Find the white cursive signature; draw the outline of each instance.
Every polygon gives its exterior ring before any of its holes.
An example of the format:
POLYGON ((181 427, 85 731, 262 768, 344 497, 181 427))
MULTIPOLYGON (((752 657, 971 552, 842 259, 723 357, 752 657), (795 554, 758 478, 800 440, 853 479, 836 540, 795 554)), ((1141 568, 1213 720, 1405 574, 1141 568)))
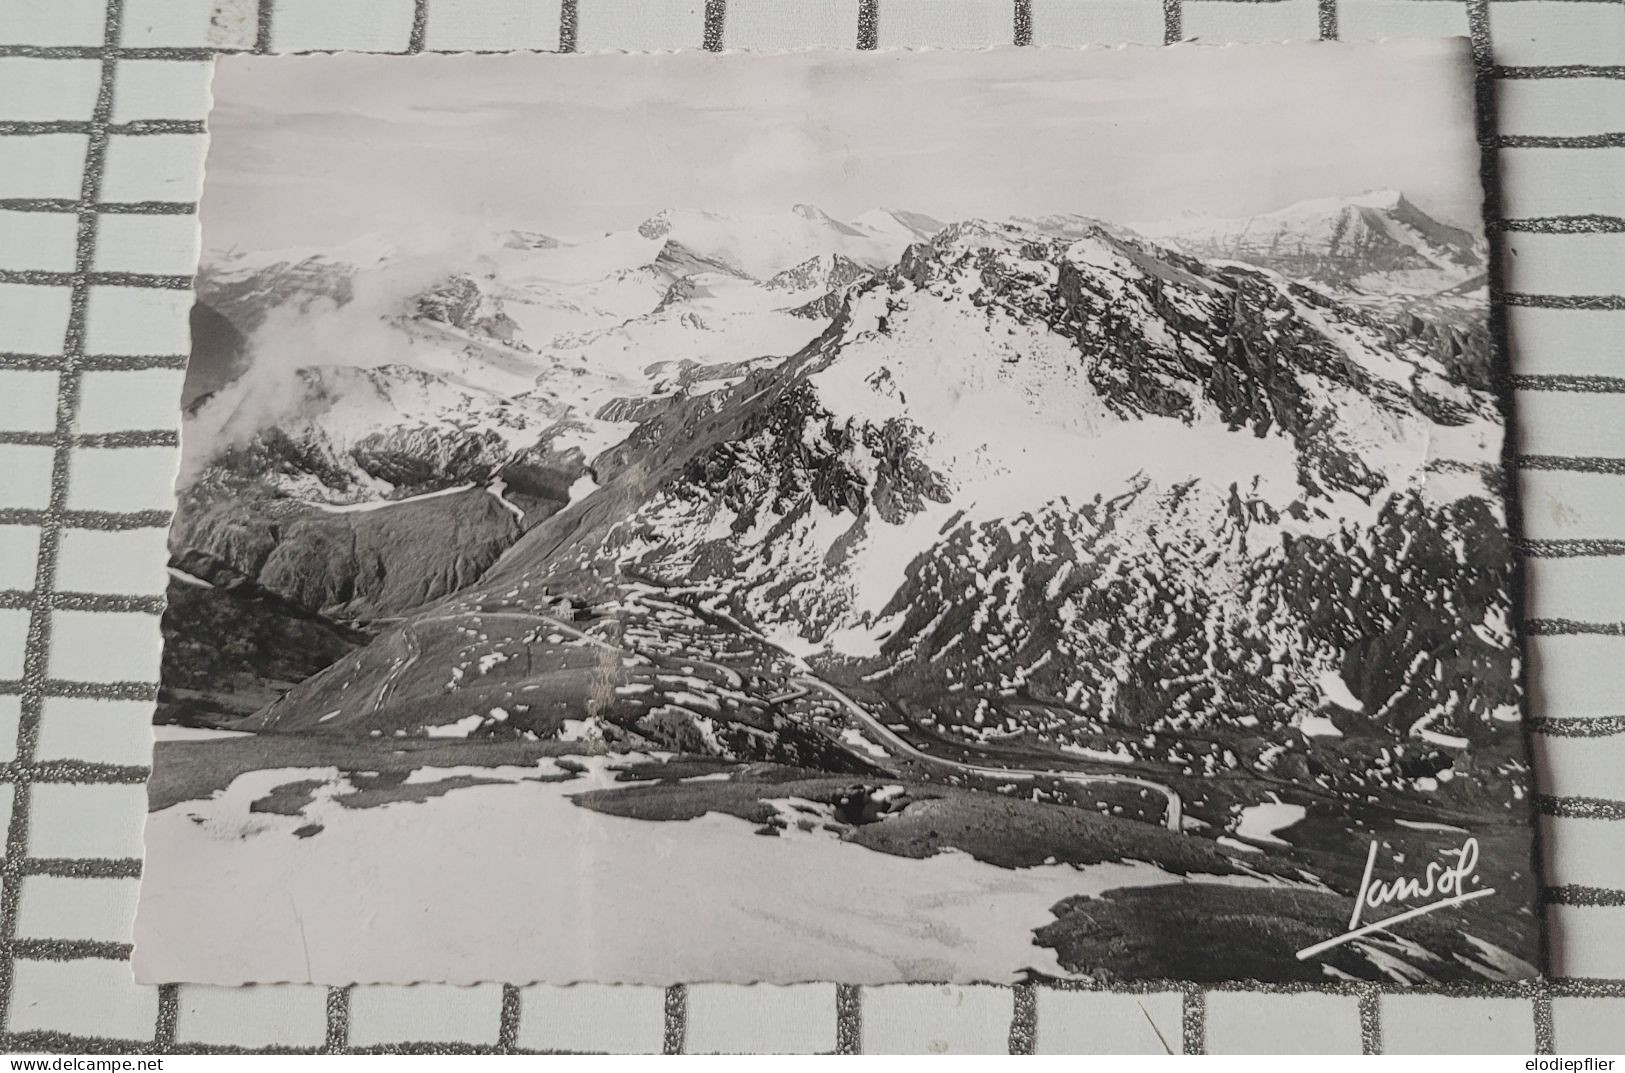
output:
POLYGON ((1469 837, 1460 848, 1440 851, 1441 859, 1428 864, 1421 878, 1403 877, 1386 882, 1372 880, 1379 845, 1375 839, 1371 842, 1363 875, 1347 932, 1298 951, 1296 957, 1301 960, 1364 935, 1387 928, 1397 923, 1493 894, 1494 888, 1474 889, 1480 882, 1475 873, 1479 852, 1477 839, 1469 837), (1398 902, 1435 896, 1436 900, 1363 925, 1360 920, 1365 912, 1398 902))

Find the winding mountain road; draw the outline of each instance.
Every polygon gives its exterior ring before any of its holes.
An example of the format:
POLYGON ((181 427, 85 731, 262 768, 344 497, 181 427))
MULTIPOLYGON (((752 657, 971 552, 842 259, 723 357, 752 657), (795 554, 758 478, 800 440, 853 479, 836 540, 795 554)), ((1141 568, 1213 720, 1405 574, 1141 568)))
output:
POLYGON ((820 679, 799 676, 791 681, 803 691, 797 694, 787 694, 773 699, 781 702, 817 689, 833 698, 889 749, 919 761, 986 777, 1027 779, 1048 778, 1081 784, 1114 783, 1136 786, 1158 793, 1166 802, 1165 827, 1179 833, 1182 822, 1182 800, 1178 792, 1163 784, 1136 776, 1087 774, 1067 770, 1009 767, 970 764, 927 754, 901 737, 837 688, 820 679))

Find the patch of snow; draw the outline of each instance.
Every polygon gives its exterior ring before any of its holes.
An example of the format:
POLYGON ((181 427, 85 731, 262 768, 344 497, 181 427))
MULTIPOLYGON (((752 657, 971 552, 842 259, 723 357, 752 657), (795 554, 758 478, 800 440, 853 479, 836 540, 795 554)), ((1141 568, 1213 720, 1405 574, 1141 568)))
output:
POLYGON ((150 815, 134 960, 138 980, 177 979, 232 985, 257 980, 344 983, 432 979, 460 985, 490 980, 664 984, 677 963, 689 978, 785 982, 825 978, 872 984, 927 978, 961 982, 1018 980, 1026 967, 1065 978, 1052 951, 1032 945, 1032 930, 1053 920, 1052 907, 1064 898, 1116 888, 1194 881, 1262 885, 1256 878, 1174 875, 1144 863, 1002 869, 954 851, 919 860, 881 854, 821 832, 821 837, 763 838, 750 823, 716 813, 681 822, 654 822, 607 815, 577 806, 570 799, 585 790, 623 788, 607 758, 586 758, 583 776, 563 782, 522 781, 534 767, 489 768, 479 773, 512 782, 463 788, 426 801, 379 808, 343 808, 325 790, 296 818, 247 811, 250 803, 291 780, 320 779, 339 790, 346 785, 334 768, 247 773, 210 800, 184 802, 150 815), (553 926, 515 930, 505 915, 468 911, 471 903, 554 906, 553 926), (312 838, 289 838, 292 829, 317 822, 324 828, 312 838))

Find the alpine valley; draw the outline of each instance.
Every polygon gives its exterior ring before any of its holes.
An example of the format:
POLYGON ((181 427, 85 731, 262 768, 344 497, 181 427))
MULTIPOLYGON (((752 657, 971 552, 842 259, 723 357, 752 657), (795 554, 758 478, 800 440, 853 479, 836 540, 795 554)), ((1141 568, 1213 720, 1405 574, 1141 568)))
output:
POLYGON ((666 210, 622 231, 575 240, 526 231, 209 256, 198 276, 147 866, 213 853, 220 865, 142 910, 146 935, 211 920, 225 959, 257 963, 252 979, 418 980, 398 949, 347 939, 347 963, 314 966, 281 902, 363 905, 379 933, 428 927, 447 948, 487 951, 452 981, 1000 979, 1370 981, 1420 985, 1526 978, 1539 957, 1502 455, 1506 414, 1487 329, 1485 244, 1390 190, 1232 220, 1191 216, 1127 227, 1080 216, 943 220, 887 209, 840 221, 809 205, 758 217, 666 210), (1365 883, 1409 877, 1473 839, 1478 897, 1299 956, 1349 928, 1365 883), (621 926, 583 938, 567 907, 613 889, 621 926), (372 892, 397 882, 409 892, 380 905, 372 892))

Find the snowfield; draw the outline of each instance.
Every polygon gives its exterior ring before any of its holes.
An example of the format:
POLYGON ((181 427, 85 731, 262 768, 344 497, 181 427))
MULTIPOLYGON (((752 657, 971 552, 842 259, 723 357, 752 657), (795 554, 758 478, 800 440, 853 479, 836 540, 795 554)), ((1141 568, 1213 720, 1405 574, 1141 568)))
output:
MULTIPOLYGON (((573 805, 569 795, 614 786, 612 761, 588 757, 583 777, 563 782, 523 781, 555 768, 427 769, 412 775, 414 785, 470 775, 502 783, 468 786, 426 800, 350 809, 330 801, 345 786, 336 769, 278 769, 242 775, 213 800, 181 803, 149 816, 146 871, 133 962, 138 979, 233 985, 273 981, 339 984, 430 979, 458 984, 508 982, 668 984, 676 979, 783 983, 827 979, 854 983, 1014 981, 1025 967, 1065 977, 1051 950, 1033 945, 1032 930, 1052 920, 1050 908, 1067 896, 1182 881, 1180 877, 1141 863, 1003 869, 952 851, 921 861, 879 853, 817 833, 765 839, 745 821, 715 813, 680 823, 617 818, 573 805), (280 786, 305 780, 320 782, 315 801, 296 817, 249 811, 248 805, 280 786), (185 933, 211 936, 205 946, 174 941, 185 933), (317 824, 323 829, 305 838, 293 832, 317 824), (749 883, 718 882, 724 876, 749 876, 749 883)), ((1190 876, 1200 882, 1258 883, 1234 877, 1190 876)))

